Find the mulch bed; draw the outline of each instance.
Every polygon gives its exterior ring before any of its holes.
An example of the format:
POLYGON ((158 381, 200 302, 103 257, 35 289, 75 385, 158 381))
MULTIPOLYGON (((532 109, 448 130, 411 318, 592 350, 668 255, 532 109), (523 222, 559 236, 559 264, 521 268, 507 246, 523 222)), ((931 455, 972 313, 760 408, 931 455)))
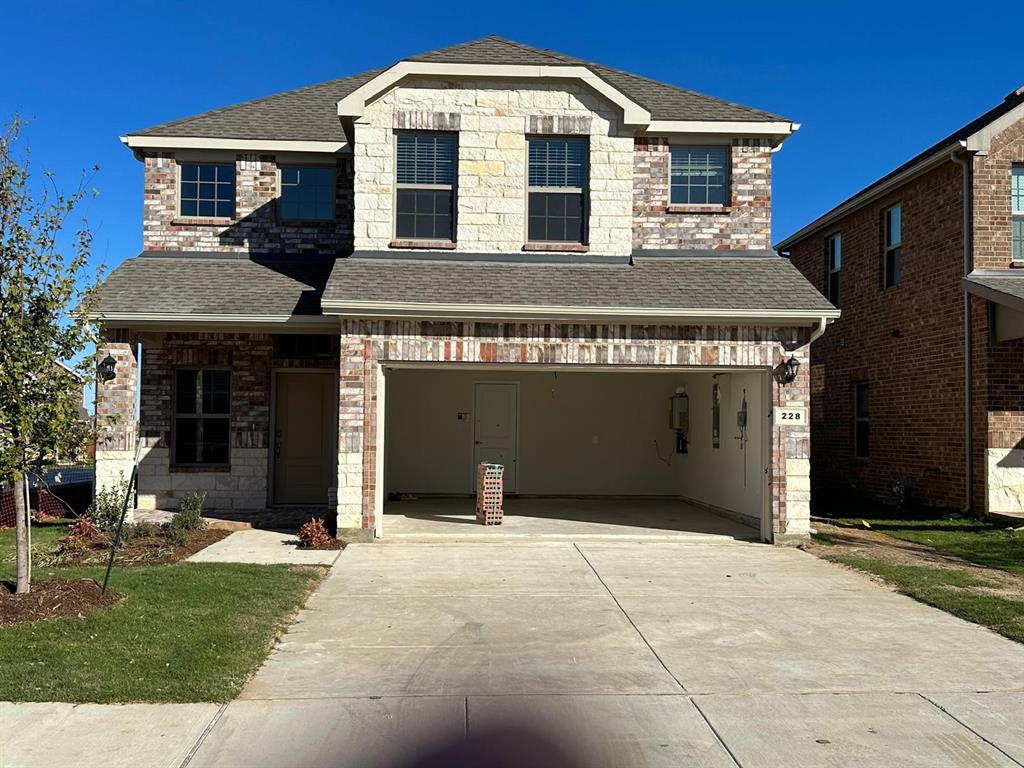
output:
MULTIPOLYGON (((120 566, 142 566, 170 564, 180 561, 230 535, 231 531, 219 529, 207 528, 189 533, 187 542, 181 546, 175 546, 169 539, 162 535, 134 538, 124 543, 117 551, 116 564, 120 566)), ((73 566, 105 564, 109 553, 109 543, 100 542, 81 552, 72 552, 61 555, 60 566, 73 566)))
POLYGON ((14 594, 15 584, 0 581, 0 628, 20 623, 69 617, 83 618, 93 610, 114 605, 122 599, 122 595, 112 591, 103 594, 100 585, 92 579, 52 580, 33 582, 30 593, 20 595, 14 594))
POLYGON ((297 549, 304 551, 319 550, 340 550, 345 548, 346 542, 339 539, 332 538, 330 541, 320 545, 314 546, 297 546, 297 549))

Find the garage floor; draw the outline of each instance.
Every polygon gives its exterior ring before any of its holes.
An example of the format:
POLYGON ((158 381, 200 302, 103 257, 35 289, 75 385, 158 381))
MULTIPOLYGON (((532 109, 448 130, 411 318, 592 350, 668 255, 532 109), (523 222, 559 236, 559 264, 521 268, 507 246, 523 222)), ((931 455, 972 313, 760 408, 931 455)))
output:
POLYGON ((420 498, 386 503, 383 525, 383 541, 464 540, 468 541, 525 540, 567 541, 602 539, 697 541, 726 540, 759 540, 759 531, 731 519, 675 499, 576 497, 560 498, 508 498, 505 502, 505 517, 502 526, 483 526, 476 523, 472 498, 420 498))

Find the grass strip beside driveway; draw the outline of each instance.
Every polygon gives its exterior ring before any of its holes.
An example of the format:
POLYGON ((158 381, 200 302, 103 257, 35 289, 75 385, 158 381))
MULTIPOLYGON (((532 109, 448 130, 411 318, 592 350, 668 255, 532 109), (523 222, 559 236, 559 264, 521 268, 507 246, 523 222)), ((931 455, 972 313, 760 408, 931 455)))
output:
MULTIPOLYGON (((227 701, 237 696, 247 678, 259 667, 272 644, 324 573, 323 569, 280 565, 269 566, 180 562, 170 565, 115 568, 111 588, 125 595, 118 605, 85 616, 17 625, 0 630, 0 700, 90 702, 172 702, 227 701)), ((102 580, 103 568, 35 568, 34 580, 90 578, 102 580)), ((0 578, 12 578, 9 556, 14 537, 5 532, 0 533, 0 578)))

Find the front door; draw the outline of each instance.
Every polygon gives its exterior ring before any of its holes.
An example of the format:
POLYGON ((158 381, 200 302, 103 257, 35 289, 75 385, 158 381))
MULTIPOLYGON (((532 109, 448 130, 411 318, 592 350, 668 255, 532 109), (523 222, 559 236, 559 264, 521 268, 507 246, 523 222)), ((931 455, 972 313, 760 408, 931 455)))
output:
POLYGON ((474 398, 475 427, 474 434, 474 479, 476 466, 481 462, 496 463, 504 466, 504 489, 506 493, 515 493, 517 489, 518 383, 485 383, 475 383, 474 398))
POLYGON ((333 383, 334 379, 332 373, 310 372, 279 372, 276 378, 274 449, 274 485, 273 496, 275 504, 304 504, 324 506, 328 503, 327 493, 332 481, 336 448, 334 442, 336 415, 334 411, 333 383))

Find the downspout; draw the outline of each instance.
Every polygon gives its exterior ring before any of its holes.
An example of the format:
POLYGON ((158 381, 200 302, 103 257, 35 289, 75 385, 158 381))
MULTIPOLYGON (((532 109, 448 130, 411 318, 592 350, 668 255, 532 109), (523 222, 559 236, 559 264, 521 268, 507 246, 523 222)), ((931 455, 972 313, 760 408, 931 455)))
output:
MULTIPOLYGON (((964 380, 965 503, 962 510, 963 514, 973 514, 973 360, 971 296, 964 288, 963 294, 964 380)), ((959 147, 950 154, 951 159, 962 167, 963 189, 963 269, 965 278, 973 270, 973 171, 972 164, 973 154, 967 152, 964 147, 959 147)))

